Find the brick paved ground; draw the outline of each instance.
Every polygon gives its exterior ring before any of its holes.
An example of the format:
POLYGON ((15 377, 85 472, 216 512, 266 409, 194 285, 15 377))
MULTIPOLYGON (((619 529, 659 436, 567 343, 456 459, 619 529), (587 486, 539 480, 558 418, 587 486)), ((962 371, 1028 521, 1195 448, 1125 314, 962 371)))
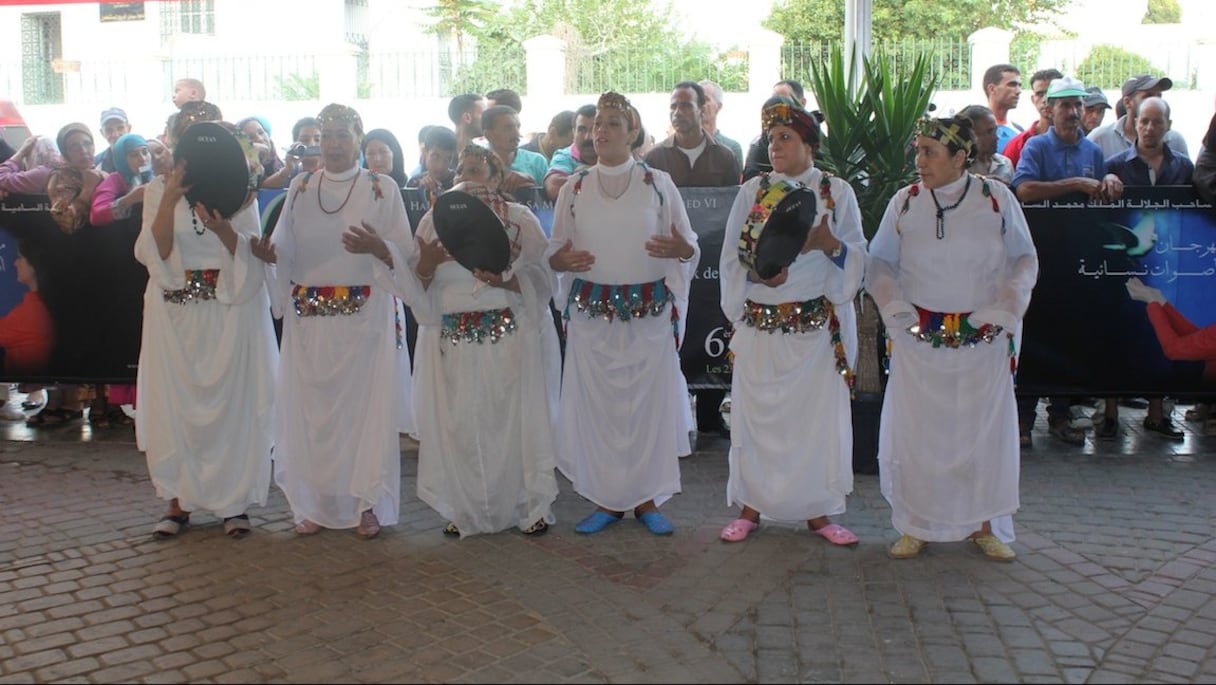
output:
POLYGON ((37 432, 10 426, 0 453, 0 682, 1095 682, 1212 682, 1216 677, 1216 542, 1213 537, 1216 438, 1202 438, 1189 423, 1186 443, 1168 443, 1139 429, 1142 411, 1125 409, 1122 437, 1070 449, 1038 431, 1035 448, 1024 453, 1017 562, 990 563, 967 543, 931 545, 918 560, 891 562, 884 551, 895 536, 875 476, 859 476, 843 522, 863 538, 856 549, 834 548, 796 526, 767 525, 745 543, 727 546, 716 534, 734 515, 725 507, 726 441, 702 437, 697 454, 682 461, 684 492, 664 508, 679 528, 671 538, 654 538, 631 518, 593 538, 574 535, 572 526, 589 508, 563 479, 555 529, 535 541, 513 532, 455 542, 439 533, 444 522, 415 498, 416 451, 403 449, 403 522, 370 542, 338 530, 298 539, 281 493, 273 489, 267 508, 251 512, 256 532, 241 542, 225 539, 216 520, 197 514, 194 528, 176 541, 154 542, 148 532, 161 511, 128 427, 93 435, 78 423, 37 432))

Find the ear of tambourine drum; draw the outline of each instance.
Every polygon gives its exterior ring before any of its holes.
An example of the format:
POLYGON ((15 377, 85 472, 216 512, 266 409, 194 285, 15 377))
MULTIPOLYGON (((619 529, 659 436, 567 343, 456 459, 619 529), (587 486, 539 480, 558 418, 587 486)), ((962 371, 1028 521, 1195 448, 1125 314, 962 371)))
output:
POLYGON ((245 151, 235 136, 222 126, 214 122, 201 122, 192 125, 184 132, 174 152, 175 161, 185 160, 186 169, 182 185, 188 189, 185 196, 192 207, 200 202, 210 210, 217 211, 225 218, 231 218, 245 202, 250 191, 250 173, 245 151))
POLYGON ((805 186, 782 180, 771 185, 757 204, 772 210, 762 225, 744 225, 738 250, 740 262, 755 271, 760 278, 767 280, 777 275, 797 259, 812 227, 817 211, 817 200, 814 192, 805 186))
POLYGON ((437 196, 433 209, 433 220, 438 238, 453 259, 470 271, 480 269, 499 274, 509 268, 511 255, 510 243, 503 223, 487 205, 472 194, 454 189, 437 196))

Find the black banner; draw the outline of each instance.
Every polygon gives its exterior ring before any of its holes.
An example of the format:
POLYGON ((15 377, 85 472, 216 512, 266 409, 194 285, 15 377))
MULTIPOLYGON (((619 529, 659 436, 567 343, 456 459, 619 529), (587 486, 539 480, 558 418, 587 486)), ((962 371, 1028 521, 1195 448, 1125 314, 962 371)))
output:
MULTIPOLYGON (((1201 329, 1216 323, 1216 211, 1198 203, 1190 188, 1130 188, 1124 201, 1105 205, 1040 204, 1024 207, 1040 259, 1040 275, 1025 322, 1018 378, 1019 390, 1026 393, 1120 395, 1185 394, 1216 391, 1216 374, 1205 375, 1204 361, 1168 360, 1147 317, 1145 304, 1129 297, 1126 283, 1133 277, 1158 290, 1187 319, 1201 329)), ((66 236, 50 218, 46 196, 9 196, 0 203, 0 324, 27 291, 15 278, 16 239, 25 238, 43 247, 48 259, 38 274, 40 290, 56 329, 48 369, 23 375, 4 372, 0 381, 132 383, 137 365, 146 270, 133 259, 133 244, 139 230, 139 215, 104 227, 87 226, 66 236)), ((691 295, 681 364, 692 389, 730 388, 725 319, 719 307, 718 270, 724 225, 738 188, 684 188, 681 192, 702 252, 691 295)), ((553 206, 538 188, 518 191, 516 198, 534 210, 547 234, 551 232, 553 206)), ((411 189, 402 193, 412 229, 429 207, 424 192, 411 189)), ((259 205, 269 211, 281 191, 262 191, 259 205)), ((1216 370, 1215 349, 1208 356, 1216 370)), ((408 325, 411 345, 415 327, 408 325)))
MULTIPOLYGON (((1200 328, 1216 324, 1216 214, 1211 206, 1200 205, 1191 187, 1128 187, 1124 200, 1106 205, 1046 204, 1023 206, 1040 260, 1040 275, 1026 316, 1018 376, 1018 391, 1039 395, 1074 394, 1124 395, 1181 394, 1216 390, 1216 380, 1204 378, 1204 362, 1168 359, 1146 313, 1146 304, 1130 298, 1127 283, 1133 277, 1158 290, 1187 319, 1200 328)), ((1207 355, 1216 361, 1216 348, 1207 355)))

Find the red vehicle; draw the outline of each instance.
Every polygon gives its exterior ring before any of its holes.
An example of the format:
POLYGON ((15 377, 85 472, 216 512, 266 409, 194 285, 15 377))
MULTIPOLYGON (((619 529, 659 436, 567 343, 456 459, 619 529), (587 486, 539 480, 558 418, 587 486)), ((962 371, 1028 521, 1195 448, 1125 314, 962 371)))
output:
POLYGON ((24 141, 32 134, 24 120, 12 102, 7 100, 0 100, 0 136, 14 148, 19 148, 24 141))

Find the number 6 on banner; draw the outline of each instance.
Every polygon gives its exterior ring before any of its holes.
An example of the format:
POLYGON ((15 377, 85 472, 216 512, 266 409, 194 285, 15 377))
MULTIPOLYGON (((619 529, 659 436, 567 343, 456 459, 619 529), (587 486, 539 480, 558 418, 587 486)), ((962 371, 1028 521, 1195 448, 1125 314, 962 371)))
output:
POLYGON ((727 349, 727 341, 724 327, 719 326, 711 330, 706 338, 704 348, 707 355, 716 358, 723 356, 727 349))

